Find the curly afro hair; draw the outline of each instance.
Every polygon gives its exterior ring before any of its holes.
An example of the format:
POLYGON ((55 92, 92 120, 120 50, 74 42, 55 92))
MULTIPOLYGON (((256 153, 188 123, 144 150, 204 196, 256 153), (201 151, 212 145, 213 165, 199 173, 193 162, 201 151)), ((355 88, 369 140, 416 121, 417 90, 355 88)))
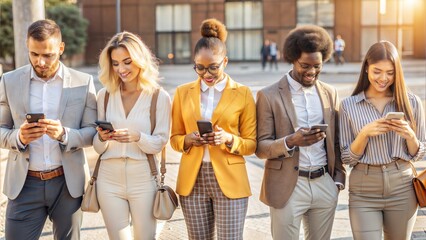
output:
POLYGON ((301 57, 302 52, 310 53, 317 52, 321 52, 323 61, 327 61, 331 56, 333 49, 333 43, 327 31, 323 28, 318 26, 312 25, 305 25, 294 29, 289 33, 284 43, 283 53, 285 61, 289 63, 292 63, 297 60, 301 57))
POLYGON ((197 43, 195 47, 195 54, 197 54, 201 48, 212 49, 216 53, 226 55, 226 47, 225 43, 227 36, 227 31, 225 25, 217 19, 211 18, 212 19, 207 19, 202 22, 200 30, 202 37, 197 43))

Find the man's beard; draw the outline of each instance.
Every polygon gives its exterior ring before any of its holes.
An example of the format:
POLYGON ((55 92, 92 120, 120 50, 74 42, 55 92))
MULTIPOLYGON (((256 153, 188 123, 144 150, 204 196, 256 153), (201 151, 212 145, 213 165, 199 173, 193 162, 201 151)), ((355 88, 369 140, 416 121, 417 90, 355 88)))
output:
POLYGON ((41 72, 38 69, 40 68, 36 68, 39 66, 34 66, 32 62, 30 61, 31 64, 37 76, 43 79, 47 79, 53 77, 57 70, 59 65, 59 61, 58 60, 54 62, 48 68, 48 69, 41 72))

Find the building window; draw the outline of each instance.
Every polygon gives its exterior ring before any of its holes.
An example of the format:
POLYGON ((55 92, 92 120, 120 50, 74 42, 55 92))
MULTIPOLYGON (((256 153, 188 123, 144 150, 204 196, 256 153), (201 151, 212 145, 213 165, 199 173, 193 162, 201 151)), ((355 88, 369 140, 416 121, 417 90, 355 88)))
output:
POLYGON ((380 14, 380 0, 362 0, 361 5, 361 57, 365 56, 370 46, 375 43, 381 40, 386 40, 392 42, 397 48, 402 55, 408 56, 413 55, 413 40, 414 4, 408 4, 408 1, 404 0, 387 0, 384 13, 380 14))
POLYGON ((228 55, 232 60, 259 60, 259 50, 262 45, 263 12, 263 6, 261 1, 229 1, 225 3, 225 21, 228 31, 228 37, 227 41, 228 55), (254 46, 260 46, 258 47, 252 47, 254 46))
POLYGON ((297 25, 311 24, 320 26, 326 29, 329 33, 332 38, 334 38, 334 17, 335 13, 334 12, 335 8, 334 4, 334 0, 297 0, 297 25))
POLYGON ((191 9, 189 4, 177 4, 173 5, 158 5, 156 8, 156 17, 157 57, 165 63, 189 63, 191 56, 190 40, 191 24, 191 9))

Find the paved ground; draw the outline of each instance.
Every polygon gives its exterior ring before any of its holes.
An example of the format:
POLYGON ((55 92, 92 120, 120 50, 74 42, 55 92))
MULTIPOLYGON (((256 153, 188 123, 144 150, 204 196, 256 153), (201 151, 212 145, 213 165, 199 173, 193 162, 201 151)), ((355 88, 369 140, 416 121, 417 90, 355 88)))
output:
MULTIPOLYGON (((263 161, 253 156, 246 157, 248 171, 253 194, 249 201, 249 207, 245 227, 244 238, 250 240, 264 240, 271 239, 270 228, 269 209, 258 200, 263 172, 263 161)), ((227 72, 236 80, 251 87, 254 96, 259 89, 276 81, 289 69, 290 65, 281 63, 278 71, 262 71, 259 63, 232 63, 228 65, 227 72)), ((325 81, 335 86, 339 91, 341 98, 349 96, 358 77, 360 67, 360 63, 348 63, 343 66, 325 65, 321 77, 325 81)), ((403 62, 407 84, 411 90, 421 97, 425 104, 426 94, 426 60, 412 60, 403 62)), ((163 77, 162 85, 172 96, 176 87, 181 84, 195 79, 197 75, 193 73, 190 65, 162 66, 160 70, 163 77)), ((339 240, 352 240, 348 214, 348 192, 346 190, 340 193, 332 235, 332 239, 339 240)), ((187 239, 185 226, 182 211, 178 209, 171 220, 158 222, 158 239, 168 240, 173 239, 187 239)), ((82 230, 82 239, 92 240, 99 240, 108 239, 101 214, 85 213, 82 230)), ((179 155, 168 147, 166 184, 174 187, 179 165, 179 155)), ((420 209, 412 239, 426 239, 426 209, 420 209)), ((5 203, 0 204, 0 239, 4 239, 4 215, 5 203)), ((41 239, 52 239, 51 225, 49 221, 47 222, 41 239)), ((89 159, 89 164, 92 169, 97 156, 90 148, 86 149, 89 159)), ((3 150, 0 154, 1 164, 1 171, 5 169, 5 159, 7 152, 3 150)), ((96 67, 85 67, 80 70, 96 75, 96 67)), ((418 170, 426 169, 426 160, 415 164, 418 170)), ((98 82, 97 89, 101 87, 98 82)))

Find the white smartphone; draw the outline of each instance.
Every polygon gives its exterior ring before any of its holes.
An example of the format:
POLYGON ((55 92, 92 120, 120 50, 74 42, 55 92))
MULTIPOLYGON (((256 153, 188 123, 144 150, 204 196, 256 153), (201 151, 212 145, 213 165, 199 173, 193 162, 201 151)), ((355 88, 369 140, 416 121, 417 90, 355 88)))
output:
POLYGON ((402 112, 388 112, 385 117, 386 120, 397 119, 403 119, 404 117, 404 113, 402 112))

